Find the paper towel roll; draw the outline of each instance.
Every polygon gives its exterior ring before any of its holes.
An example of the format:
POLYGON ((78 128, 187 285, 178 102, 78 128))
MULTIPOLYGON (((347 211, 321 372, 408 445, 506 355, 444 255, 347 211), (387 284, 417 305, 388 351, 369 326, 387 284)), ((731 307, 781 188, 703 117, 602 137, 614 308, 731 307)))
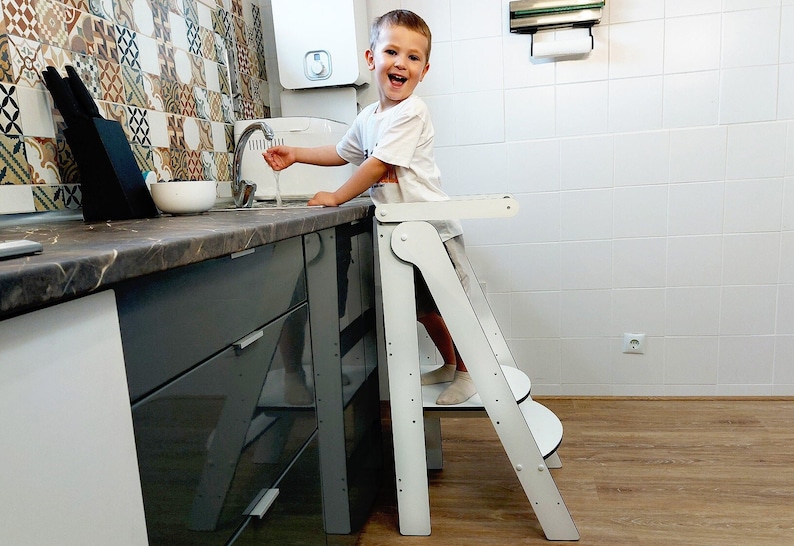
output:
POLYGON ((586 36, 585 38, 561 40, 557 41, 541 41, 543 42, 534 41, 532 48, 532 57, 552 57, 580 55, 589 53, 592 49, 593 45, 592 38, 586 36))

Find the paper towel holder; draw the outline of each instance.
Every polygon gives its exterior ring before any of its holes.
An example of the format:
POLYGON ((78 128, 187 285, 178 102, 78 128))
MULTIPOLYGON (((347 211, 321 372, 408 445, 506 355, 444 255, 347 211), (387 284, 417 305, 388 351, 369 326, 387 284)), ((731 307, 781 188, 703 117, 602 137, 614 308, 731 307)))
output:
POLYGON ((589 53, 594 47, 594 40, 592 32, 592 26, 600 22, 605 1, 581 0, 514 0, 509 3, 510 33, 530 34, 530 56, 535 57, 534 37, 538 31, 580 28, 587 28, 589 33, 589 49, 585 51, 567 52, 556 53, 560 55, 589 53))

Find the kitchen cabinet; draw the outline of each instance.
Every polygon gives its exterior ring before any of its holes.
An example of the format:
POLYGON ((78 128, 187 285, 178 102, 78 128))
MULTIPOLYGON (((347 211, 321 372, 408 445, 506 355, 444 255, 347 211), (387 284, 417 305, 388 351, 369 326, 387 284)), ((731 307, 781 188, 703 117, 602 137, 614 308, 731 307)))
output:
POLYGON ((111 289, 102 292, 8 319, 0 323, 0 429, 3 437, 0 463, 0 543, 11 545, 57 544, 67 546, 110 544, 122 546, 143 546, 148 543, 145 522, 115 299, 111 289))
MULTIPOLYGON (((132 401, 132 412, 150 544, 225 544, 245 525, 260 493, 274 487, 317 432, 302 241, 299 237, 259 247, 250 252, 178 269, 124 283, 117 290, 120 321, 132 401)), ((324 535, 321 518, 315 531, 324 535)))

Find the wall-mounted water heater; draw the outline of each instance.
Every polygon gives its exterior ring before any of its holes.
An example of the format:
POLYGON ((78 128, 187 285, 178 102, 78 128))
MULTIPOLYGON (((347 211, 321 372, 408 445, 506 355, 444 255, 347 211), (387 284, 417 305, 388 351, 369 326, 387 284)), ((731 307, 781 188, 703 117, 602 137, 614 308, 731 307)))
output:
POLYGON ((280 83, 284 88, 293 90, 323 87, 360 85, 370 80, 364 54, 368 46, 368 24, 365 0, 272 0, 272 7, 280 83))

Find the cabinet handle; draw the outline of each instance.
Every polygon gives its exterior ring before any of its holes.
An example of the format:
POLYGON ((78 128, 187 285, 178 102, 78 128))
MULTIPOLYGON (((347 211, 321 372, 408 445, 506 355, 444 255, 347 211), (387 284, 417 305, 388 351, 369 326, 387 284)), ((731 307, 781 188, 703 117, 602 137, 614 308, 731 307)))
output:
POLYGON ((254 332, 234 343, 233 346, 239 350, 242 350, 264 336, 263 330, 259 330, 254 332))
POLYGON ((274 502, 279 494, 279 488, 273 488, 271 489, 263 489, 260 494, 243 513, 243 515, 247 515, 256 516, 262 519, 274 502))

